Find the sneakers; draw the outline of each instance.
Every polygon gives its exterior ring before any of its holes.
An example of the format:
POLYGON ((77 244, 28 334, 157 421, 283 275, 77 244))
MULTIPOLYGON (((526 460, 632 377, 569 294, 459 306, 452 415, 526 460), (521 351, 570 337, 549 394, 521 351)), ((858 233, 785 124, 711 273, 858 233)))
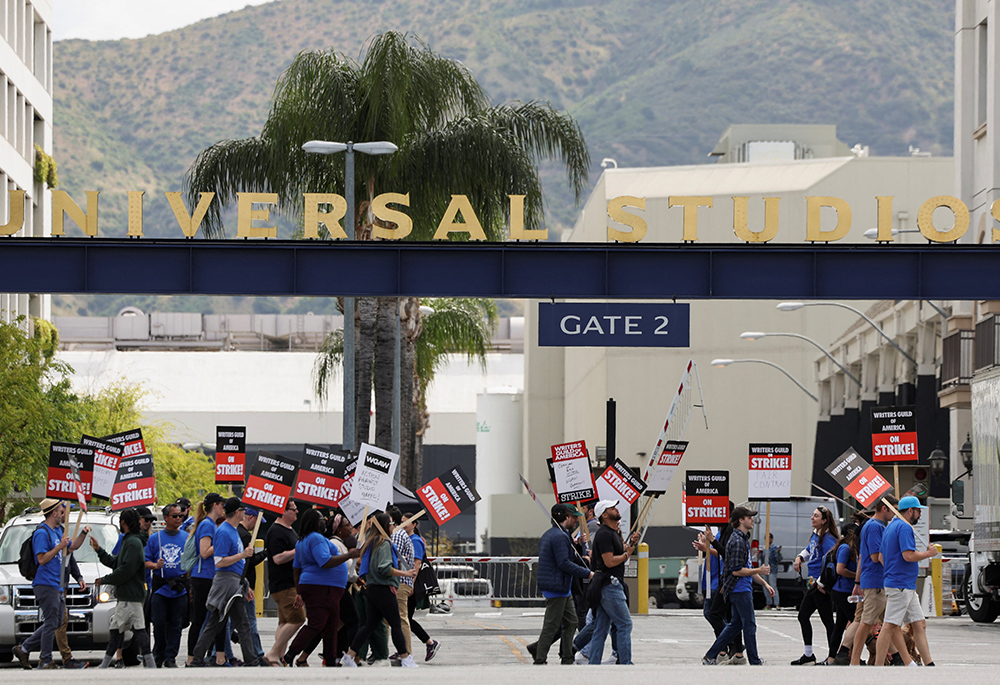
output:
POLYGON ((714 661, 716 665, 728 665, 730 660, 734 656, 727 653, 723 653, 716 657, 714 661))
POLYGON ((746 665, 748 662, 746 657, 738 654, 733 654, 727 663, 727 665, 746 665))
POLYGON ((816 659, 814 655, 808 656, 804 654, 798 659, 790 662, 791 665, 816 665, 816 659))
POLYGON ((426 645, 426 651, 425 662, 431 661, 436 655, 440 647, 440 643, 433 639, 431 643, 426 645))
POLYGON ((538 661, 537 652, 537 642, 533 642, 526 645, 526 649, 534 661, 536 662, 538 661))
POLYGON ((589 664, 589 657, 581 651, 575 655, 574 663, 580 665, 584 665, 589 664))
POLYGON ((85 669, 89 666, 89 662, 85 661, 81 661, 73 658, 71 658, 65 661, 64 660, 62 667, 65 669, 85 669))
POLYGON ((755 663, 750 663, 750 665, 755 666, 761 666, 765 665, 765 661, 763 660, 761 660, 755 663))
POLYGON ((19 661, 23 669, 30 670, 29 653, 24 651, 23 650, 20 645, 13 645, 12 651, 14 655, 19 661))
POLYGON ((53 670, 60 669, 60 666, 51 660, 44 663, 40 663, 36 670, 53 670))
POLYGON ((357 664, 352 657, 346 652, 341 658, 339 662, 342 667, 353 668, 357 668, 357 664))
POLYGON ((412 655, 408 655, 399 662, 401 667, 413 668, 417 668, 418 664, 414 660, 412 655))
POLYGON ((397 652, 396 654, 390 655, 388 659, 391 667, 401 667, 401 660, 397 652))
POLYGON ((612 651, 609 656, 603 658, 601 664, 604 665, 610 665, 617 664, 618 660, 618 655, 616 652, 612 651))
POLYGON ((850 664, 850 652, 841 652, 834 656, 833 665, 839 665, 841 666, 850 664))
POLYGON ((173 660, 165 660, 163 663, 162 667, 165 668, 176 668, 178 667, 175 661, 173 660))
POLYGON ((717 659, 715 659, 705 656, 707 657, 703 657, 702 661, 702 665, 718 665, 718 663, 717 659))

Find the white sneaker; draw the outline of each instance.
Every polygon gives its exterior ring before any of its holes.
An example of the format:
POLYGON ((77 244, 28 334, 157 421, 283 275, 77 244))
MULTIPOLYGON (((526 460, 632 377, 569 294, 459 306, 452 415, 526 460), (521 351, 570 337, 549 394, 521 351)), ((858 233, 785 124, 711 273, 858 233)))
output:
POLYGON ((400 662, 401 667, 416 668, 419 666, 414 660, 412 655, 408 655, 407 657, 403 658, 400 662))
POLYGON ((602 665, 616 664, 618 660, 618 656, 616 652, 612 651, 609 656, 605 657, 602 661, 602 665))
POLYGON ((350 657, 346 651, 340 660, 341 667, 357 668, 357 664, 354 659, 350 657))
POLYGON ((576 655, 574 660, 575 664, 582 665, 589 664, 589 657, 581 651, 576 654, 576 655))

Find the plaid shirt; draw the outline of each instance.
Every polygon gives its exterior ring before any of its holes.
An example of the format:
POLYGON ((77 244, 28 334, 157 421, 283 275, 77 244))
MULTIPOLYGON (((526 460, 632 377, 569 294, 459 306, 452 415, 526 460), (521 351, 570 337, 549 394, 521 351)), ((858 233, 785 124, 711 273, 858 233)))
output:
MULTIPOLYGON (((411 570, 414 566, 414 549, 411 541, 404 528, 398 526, 391 536, 391 542, 398 553, 400 570, 411 570)), ((412 588, 414 583, 414 578, 398 577, 399 582, 412 588)))
POLYGON ((729 594, 739 579, 733 573, 748 566, 750 546, 748 536, 737 528, 732 533, 727 543, 724 558, 723 570, 720 580, 720 591, 724 596, 729 594))

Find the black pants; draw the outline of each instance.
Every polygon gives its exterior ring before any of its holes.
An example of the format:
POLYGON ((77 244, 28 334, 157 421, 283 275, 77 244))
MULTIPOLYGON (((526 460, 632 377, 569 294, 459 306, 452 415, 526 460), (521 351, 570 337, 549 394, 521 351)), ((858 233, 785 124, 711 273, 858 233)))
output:
MULTIPOLYGON (((190 578, 191 614, 188 638, 188 656, 194 655, 197 643, 208 612, 207 600, 212 584, 212 579, 190 578)), ((215 647, 217 652, 224 653, 226 636, 220 631, 215 640, 215 647)))
POLYGON ((829 645, 830 655, 834 656, 838 653, 847 626, 854 617, 855 613, 855 605, 848 602, 849 592, 842 592, 833 590, 831 594, 832 603, 836 611, 836 617, 834 629, 830 637, 829 645))
POLYGON ((412 594, 408 597, 407 608, 408 618, 411 631, 421 642, 426 644, 431 638, 424 628, 413 618, 416 606, 417 600, 412 594))
POLYGON ((296 654, 310 647, 314 649, 319 640, 323 639, 326 666, 331 667, 335 665, 341 601, 345 588, 320 585, 300 584, 298 588, 304 602, 307 616, 307 623, 301 629, 289 648, 290 653, 296 654))
MULTIPOLYGON (((723 594, 719 591, 715 591, 711 600, 711 607, 708 614, 707 619, 713 628, 716 638, 720 635, 731 618, 731 607, 730 603, 726 602, 723 594)), ((744 649, 741 635, 737 634, 730 644, 730 653, 742 653, 744 649)))
POLYGON ((798 614, 798 620, 800 624, 804 645, 813 646, 813 633, 810 619, 813 613, 818 611, 821 619, 826 628, 828 644, 832 644, 831 642, 835 624, 833 614, 833 604, 829 594, 821 592, 817 586, 806 592, 801 602, 798 614))
POLYGON ((176 598, 166 597, 155 593, 151 599, 152 613, 152 621, 155 637, 153 650, 154 658, 157 664, 161 664, 165 661, 175 661, 179 652, 184 616, 188 609, 188 598, 186 594, 176 598))
POLYGON ((398 601, 392 587, 384 585, 367 585, 366 590, 366 620, 351 644, 351 648, 356 654, 369 639, 378 624, 384 619, 388 625, 393 644, 399 655, 407 654, 406 643, 402 632, 398 601))

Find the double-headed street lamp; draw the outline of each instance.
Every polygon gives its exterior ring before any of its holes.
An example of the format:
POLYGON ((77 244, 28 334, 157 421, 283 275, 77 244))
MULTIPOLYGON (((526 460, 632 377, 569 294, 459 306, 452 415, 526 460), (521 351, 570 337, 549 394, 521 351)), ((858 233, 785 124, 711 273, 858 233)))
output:
POLYGON ((741 339, 753 341, 765 337, 792 337, 804 340, 815 346, 839 368, 844 372, 846 376, 859 386, 862 385, 859 379, 852 374, 840 363, 836 359, 831 353, 824 348, 816 341, 806 336, 795 333, 776 333, 754 332, 745 332, 740 335, 741 339))
POLYGON ((765 364, 779 370, 812 399, 817 402, 820 400, 812 393, 783 367, 767 360, 755 359, 715 359, 710 363, 714 366, 722 368, 737 363, 758 363, 765 364))
MULTIPOLYGON (((389 141, 380 141, 361 143, 313 140, 303 144, 302 148, 306 153, 327 155, 345 152, 345 197, 347 206, 344 222, 345 231, 349 240, 355 240, 354 152, 370 155, 381 155, 395 153, 399 148, 389 141)), ((356 429, 355 410, 355 373, 354 344, 355 330, 353 297, 344 297, 344 395, 342 448, 353 451, 356 447, 354 443, 356 429)))

